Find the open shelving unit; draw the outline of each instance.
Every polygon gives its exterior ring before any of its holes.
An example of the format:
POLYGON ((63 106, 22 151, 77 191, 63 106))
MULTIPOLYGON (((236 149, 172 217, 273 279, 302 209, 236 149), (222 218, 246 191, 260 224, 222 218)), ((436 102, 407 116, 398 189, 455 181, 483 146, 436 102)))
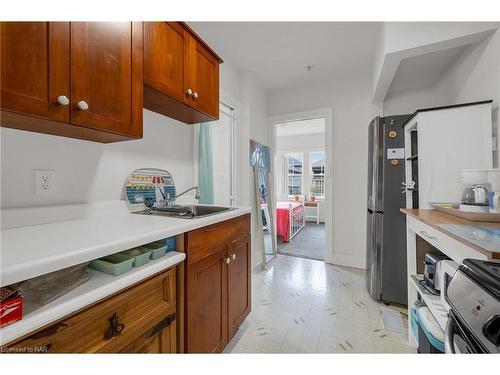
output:
POLYGON ((428 291, 425 287, 421 285, 420 281, 423 280, 423 275, 410 275, 410 282, 412 283, 421 299, 423 300, 429 309, 443 331, 444 331, 448 317, 448 313, 442 303, 439 295, 434 295, 428 291))

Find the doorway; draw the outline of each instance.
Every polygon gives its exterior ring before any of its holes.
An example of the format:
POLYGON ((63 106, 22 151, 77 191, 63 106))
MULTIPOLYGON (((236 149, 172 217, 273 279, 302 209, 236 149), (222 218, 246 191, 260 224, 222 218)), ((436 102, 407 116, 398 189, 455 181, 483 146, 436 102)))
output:
POLYGON ((276 208, 276 217, 278 253, 298 257, 320 260, 325 260, 326 246, 326 233, 325 228, 326 212, 330 207, 326 192, 326 117, 313 117, 275 123, 275 163, 274 172, 276 208))
MULTIPOLYGON (((319 215, 315 204, 309 205, 307 199, 302 196, 301 202, 296 202, 304 205, 304 227, 296 233, 291 242, 282 241, 277 251, 282 253, 289 252, 284 248, 289 244, 296 247, 296 256, 320 259, 332 264, 333 258, 332 240, 333 236, 332 150, 333 140, 332 117, 332 108, 324 108, 273 116, 269 118, 273 167, 274 171, 272 175, 274 190, 273 196, 277 202, 294 203, 298 183, 302 182, 301 187, 306 196, 318 195, 314 200, 319 203, 319 215), (309 123, 318 132, 323 134, 322 138, 308 147, 303 142, 302 157, 297 159, 294 154, 297 150, 289 150, 285 154, 286 140, 280 143, 279 124, 294 124, 297 129, 309 123), (319 254, 312 252, 311 248, 320 249, 319 254), (301 165, 302 173, 298 173, 300 168, 301 165)), ((276 226, 278 208, 273 213, 276 226)))

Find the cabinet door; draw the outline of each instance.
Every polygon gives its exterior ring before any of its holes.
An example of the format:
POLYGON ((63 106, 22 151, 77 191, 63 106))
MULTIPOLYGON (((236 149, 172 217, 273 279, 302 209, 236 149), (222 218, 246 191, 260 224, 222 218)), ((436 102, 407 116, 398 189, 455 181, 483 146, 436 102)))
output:
POLYGON ((186 67, 189 42, 189 35, 185 29, 177 22, 144 22, 144 83, 166 95, 172 97, 181 102, 189 100, 185 93, 187 89, 185 83, 187 71, 186 67))
POLYGON ((71 99, 72 108, 71 117, 71 122, 78 125, 95 129, 138 137, 142 136, 142 87, 143 83, 142 64, 142 23, 120 22, 73 22, 71 26, 71 99))
POLYGON ((153 353, 157 354, 162 353, 176 353, 176 335, 175 314, 171 314, 142 335, 136 339, 120 352, 123 353, 153 353))
POLYGON ((190 37, 190 55, 189 67, 190 69, 188 85, 194 92, 191 98, 191 106, 204 113, 214 118, 218 118, 219 114, 219 63, 218 59, 193 37, 190 37))
POLYGON ((225 244, 210 255, 188 266, 187 289, 187 353, 212 353, 221 352, 227 343, 227 267, 226 260, 227 248, 225 244))
POLYGON ((0 31, 1 39, 1 77, 0 81, 1 91, 1 105, 2 109, 64 122, 69 122, 70 105, 58 105, 58 96, 70 97, 69 56, 69 23, 49 22, 2 22, 0 31))
POLYGON ((228 340, 230 340, 237 330, 240 325, 249 313, 251 309, 251 284, 250 277, 251 261, 250 236, 246 236, 230 244, 228 250, 228 257, 231 261, 228 265, 228 340))

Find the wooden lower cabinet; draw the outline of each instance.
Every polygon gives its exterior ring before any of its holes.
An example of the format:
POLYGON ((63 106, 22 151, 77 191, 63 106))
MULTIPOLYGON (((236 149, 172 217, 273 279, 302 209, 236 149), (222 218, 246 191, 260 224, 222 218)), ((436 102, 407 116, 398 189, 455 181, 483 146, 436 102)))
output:
POLYGON ((219 223, 190 232, 185 235, 186 268, 185 273, 186 290, 185 301, 185 352, 190 353, 218 353, 222 351, 251 310, 251 294, 250 269, 251 263, 250 234, 250 215, 244 215, 231 220, 219 223))
POLYGON ((230 260, 227 273, 228 293, 228 341, 232 338, 245 318, 249 313, 251 309, 251 273, 250 275, 251 262, 250 235, 235 241, 229 245, 229 251, 228 256, 230 260))
POLYGON ((117 353, 121 352, 134 353, 152 352, 159 353, 177 353, 176 342, 176 271, 174 267, 141 283, 129 288, 82 311, 76 313, 36 332, 27 337, 8 346, 12 348, 36 348, 35 351, 53 353, 117 353))

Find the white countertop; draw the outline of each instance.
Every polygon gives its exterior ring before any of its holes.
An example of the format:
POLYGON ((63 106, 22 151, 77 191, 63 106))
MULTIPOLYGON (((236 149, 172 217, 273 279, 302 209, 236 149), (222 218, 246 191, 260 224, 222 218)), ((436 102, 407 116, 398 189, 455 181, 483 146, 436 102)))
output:
POLYGON ((169 252, 164 256, 156 260, 151 261, 145 265, 132 270, 120 276, 113 276, 90 269, 87 270, 93 275, 90 280, 64 295, 34 311, 23 316, 22 320, 4 327, 0 329, 0 345, 3 345, 16 339, 87 306, 140 281, 176 265, 185 259, 185 254, 177 252, 169 252))
POLYGON ((133 214, 126 212, 33 225, 2 229, 0 233, 1 237, 0 266, 0 286, 4 286, 108 255, 127 249, 172 236, 236 217, 251 212, 251 207, 243 207, 233 210, 201 218, 189 219, 180 219, 158 216, 133 214))

